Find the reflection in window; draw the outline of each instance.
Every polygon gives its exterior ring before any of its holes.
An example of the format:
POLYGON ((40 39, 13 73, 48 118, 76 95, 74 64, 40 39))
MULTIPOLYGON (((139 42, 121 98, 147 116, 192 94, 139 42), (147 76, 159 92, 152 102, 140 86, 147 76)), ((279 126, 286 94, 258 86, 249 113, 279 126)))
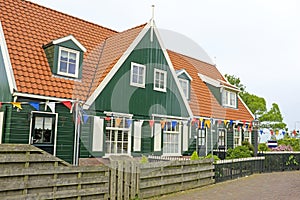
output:
POLYGON ((54 122, 53 117, 37 116, 33 118, 33 122, 34 126, 32 134, 32 140, 34 144, 41 143, 48 143, 53 144, 53 140, 54 136, 53 126, 54 122))

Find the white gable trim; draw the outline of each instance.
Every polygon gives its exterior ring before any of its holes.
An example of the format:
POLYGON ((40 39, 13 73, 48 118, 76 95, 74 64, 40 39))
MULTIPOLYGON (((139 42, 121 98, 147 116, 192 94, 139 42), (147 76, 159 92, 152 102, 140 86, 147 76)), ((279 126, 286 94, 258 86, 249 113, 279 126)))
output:
POLYGON ((202 81, 207 83, 213 86, 217 87, 221 87, 221 86, 220 82, 216 80, 202 74, 198 73, 198 75, 202 81))
POLYGON ((5 39, 4 33, 2 27, 1 20, 0 23, 0 47, 2 52, 2 56, 3 56, 5 70, 7 74, 8 81, 11 94, 15 91, 13 90, 17 91, 16 81, 15 80, 13 71, 12 66, 11 64, 9 55, 8 50, 5 39))
POLYGON ((139 34, 131 44, 114 66, 110 71, 108 74, 96 89, 93 93, 87 100, 83 108, 86 109, 88 109, 93 103, 99 95, 116 73, 125 61, 130 54, 142 39, 147 32, 150 26, 149 23, 148 23, 139 34))
POLYGON ((178 77, 179 76, 182 74, 186 74, 186 75, 189 79, 190 80, 192 81, 193 79, 192 78, 185 69, 181 69, 183 70, 180 70, 176 73, 178 77))
POLYGON ((159 43, 163 52, 167 62, 170 69, 170 71, 174 79, 178 89, 179 89, 180 94, 184 102, 185 106, 188 111, 190 117, 192 118, 193 116, 193 114, 188 102, 188 101, 184 94, 178 79, 173 65, 165 47, 164 46, 161 38, 157 28, 155 25, 154 21, 153 20, 154 27, 154 31, 157 37, 159 43))
POLYGON ((54 44, 58 44, 66 41, 71 40, 84 52, 85 52, 87 51, 85 47, 72 35, 71 35, 61 38, 58 39, 53 41, 52 43, 54 44))

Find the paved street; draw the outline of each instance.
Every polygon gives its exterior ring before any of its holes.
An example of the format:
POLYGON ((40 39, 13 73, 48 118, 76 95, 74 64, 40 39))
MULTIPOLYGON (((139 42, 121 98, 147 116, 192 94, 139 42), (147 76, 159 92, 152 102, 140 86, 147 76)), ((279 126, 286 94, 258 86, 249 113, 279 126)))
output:
POLYGON ((197 199, 204 200, 296 200, 300 199, 300 171, 294 171, 290 172, 277 172, 261 174, 256 174, 238 179, 220 183, 196 189, 183 192, 176 193, 166 196, 159 198, 161 200, 193 200, 197 199))

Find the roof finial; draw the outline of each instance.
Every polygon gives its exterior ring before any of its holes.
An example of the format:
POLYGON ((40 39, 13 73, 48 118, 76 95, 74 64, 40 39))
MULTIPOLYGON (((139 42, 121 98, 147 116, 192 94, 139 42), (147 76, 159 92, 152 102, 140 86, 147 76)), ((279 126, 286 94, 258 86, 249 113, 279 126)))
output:
POLYGON ((152 5, 152 16, 151 20, 154 20, 154 11, 155 5, 152 5))

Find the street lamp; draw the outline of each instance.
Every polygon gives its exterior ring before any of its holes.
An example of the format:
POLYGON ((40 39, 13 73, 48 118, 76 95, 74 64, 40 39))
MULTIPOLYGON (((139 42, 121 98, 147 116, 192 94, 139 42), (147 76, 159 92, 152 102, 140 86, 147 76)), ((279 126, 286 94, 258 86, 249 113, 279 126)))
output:
POLYGON ((254 157, 258 156, 257 155, 258 149, 258 131, 260 123, 258 119, 256 117, 254 121, 253 119, 252 126, 253 124, 253 128, 254 132, 253 130, 254 136, 254 157))

